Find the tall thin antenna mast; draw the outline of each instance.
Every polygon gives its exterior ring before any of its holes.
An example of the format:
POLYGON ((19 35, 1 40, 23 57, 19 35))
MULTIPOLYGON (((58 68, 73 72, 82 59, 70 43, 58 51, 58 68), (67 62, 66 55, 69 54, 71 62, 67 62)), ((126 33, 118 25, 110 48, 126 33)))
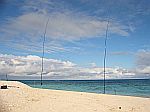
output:
POLYGON ((106 86, 105 88, 106 84, 105 83, 106 83, 105 79, 106 81, 106 63, 107 49, 107 43, 108 33, 109 21, 109 17, 108 17, 106 30, 105 37, 105 41, 104 46, 105 44, 104 54, 104 58, 103 63, 104 67, 104 89, 103 87, 104 91, 104 95, 106 92, 105 93, 106 90, 106 86))
POLYGON ((42 58, 42 62, 41 75, 41 87, 43 83, 42 78, 43 80, 43 75, 44 65, 43 67, 44 63, 44 59, 45 49, 44 50, 45 46, 45 40, 46 36, 47 26, 49 21, 49 17, 48 20, 47 20, 44 32, 43 44, 42 48, 43 46, 42 58))
POLYGON ((8 76, 6 72, 6 79, 8 82, 8 76))

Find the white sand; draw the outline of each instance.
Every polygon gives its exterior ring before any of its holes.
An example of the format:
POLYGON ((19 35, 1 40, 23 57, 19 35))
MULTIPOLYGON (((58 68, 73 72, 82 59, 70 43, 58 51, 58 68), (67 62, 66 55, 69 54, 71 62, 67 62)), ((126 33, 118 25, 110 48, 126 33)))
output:
POLYGON ((108 95, 90 93, 76 92, 65 91, 55 90, 38 89, 32 88, 26 85, 19 82, 7 81, 0 81, 0 85, 2 85, 6 84, 14 87, 9 87, 8 89, 4 90, 5 89, 0 89, 0 112, 150 112, 150 98, 143 98, 137 97, 108 95), (121 107, 121 109, 118 108, 121 107))

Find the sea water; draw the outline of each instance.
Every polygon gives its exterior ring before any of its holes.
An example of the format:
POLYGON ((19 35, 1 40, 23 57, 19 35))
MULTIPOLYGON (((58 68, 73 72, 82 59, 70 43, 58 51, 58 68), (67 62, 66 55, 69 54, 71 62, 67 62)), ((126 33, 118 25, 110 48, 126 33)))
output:
MULTIPOLYGON (((20 81, 32 87, 39 88, 49 89, 58 90, 76 91, 81 92, 98 93, 104 93, 103 84, 104 86, 104 81, 102 80, 43 80, 43 84, 41 87, 40 83, 41 84, 40 80, 22 80, 20 81)), ((106 94, 126 95, 131 96, 148 97, 150 97, 150 79, 122 79, 118 80, 106 80, 106 94)))

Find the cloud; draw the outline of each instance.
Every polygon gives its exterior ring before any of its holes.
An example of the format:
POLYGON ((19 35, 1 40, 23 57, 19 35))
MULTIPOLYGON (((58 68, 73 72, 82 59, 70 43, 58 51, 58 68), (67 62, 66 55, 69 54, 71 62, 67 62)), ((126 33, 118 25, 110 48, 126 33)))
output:
MULTIPOLYGON (((46 37, 47 35, 47 40, 51 39, 68 40, 79 40, 83 38, 92 38, 102 36, 105 34, 106 27, 107 21, 102 20, 98 20, 98 18, 90 17, 92 16, 87 16, 84 14, 77 14, 69 12, 62 13, 56 12, 52 13, 49 15, 44 15, 39 13, 35 13, 31 12, 33 13, 28 13, 20 16, 11 20, 9 24, 5 25, 1 31, 8 34, 15 36, 25 35, 26 36, 22 38, 25 38, 32 39, 36 40, 40 40, 43 35, 45 25, 49 17, 49 23, 47 28, 47 32, 46 37)), ((111 21, 110 24, 110 32, 116 34, 118 34, 122 36, 128 36, 129 34, 127 30, 129 28, 115 21, 111 21)))
MULTIPOLYGON (((40 74, 41 70, 41 58, 37 56, 27 55, 29 56, 22 56, 6 55, 2 55, 1 53, 0 58, 1 56, 0 63, 0 70, 1 74, 8 73, 8 74, 23 75, 21 74, 33 75, 33 74, 35 75, 40 74)), ((44 69, 45 67, 44 72, 47 73, 51 71, 54 71, 58 69, 61 70, 71 68, 76 65, 68 61, 64 61, 51 59, 44 59, 45 64, 44 69)))
POLYGON ((148 50, 142 50, 138 51, 138 52, 136 56, 137 56, 137 63, 136 61, 137 66, 142 67, 142 68, 145 67, 150 66, 150 51, 148 50))
MULTIPOLYGON (((64 61, 53 59, 46 59, 45 57, 44 62, 44 75, 43 75, 45 79, 103 79, 103 68, 99 67, 81 67, 69 61, 64 61)), ((41 70, 41 58, 38 56, 32 55, 22 56, 6 55, 0 54, 0 75, 1 77, 7 73, 7 74, 13 78, 16 77, 16 78, 18 77, 23 79, 26 77, 28 77, 28 79, 38 79, 40 78, 41 70)), ((127 78, 132 78, 136 77, 136 74, 132 71, 119 67, 113 68, 109 67, 111 68, 106 68, 106 78, 110 79, 127 78)))
POLYGON ((136 61, 136 65, 137 67, 136 72, 140 75, 147 75, 145 76, 150 77, 150 51, 148 50, 142 50, 138 51, 138 53, 136 55, 137 60, 136 61))
MULTIPOLYGON (((79 66, 76 64, 69 61, 64 61, 53 59, 44 58, 44 79, 103 79, 103 67, 99 67, 94 64, 96 63, 92 63, 90 64, 94 66, 83 67, 79 66)), ((41 70, 41 58, 38 56, 32 55, 22 56, 8 55, 0 54, 0 75, 1 77, 7 73, 11 78, 22 79, 26 78, 29 79, 38 79, 40 78, 41 70)), ((150 66, 149 60, 148 62, 150 56, 149 51, 139 51, 137 54, 137 64, 139 65, 132 69, 127 69, 120 67, 112 67, 106 68, 106 78, 109 79, 115 79, 134 78, 149 78, 150 76, 150 66)))
MULTIPOLYGON (((83 17, 79 15, 75 17, 71 14, 62 14, 59 13, 55 14, 51 14, 49 23, 47 28, 46 39, 46 46, 50 46, 45 49, 48 53, 61 51, 70 51, 70 49, 64 47, 62 43, 62 42, 77 41, 81 39, 85 39, 98 37, 104 35, 107 22, 105 21, 100 21, 90 17, 83 17)), ((22 49, 27 51, 40 52, 39 47, 42 46, 44 27, 45 29, 45 24, 48 18, 49 17, 38 13, 29 13, 24 15, 23 15, 11 20, 11 22, 5 26, 1 27, 0 31, 3 32, 5 38, 0 38, 0 40, 3 44, 10 45, 10 43, 12 47, 22 49)), ((124 36, 128 36, 128 32, 126 30, 125 26, 122 25, 118 23, 113 22, 109 25, 111 25, 110 32, 124 36)))
POLYGON ((115 52, 108 53, 111 55, 124 55, 122 56, 126 55, 134 54, 131 52, 119 51, 115 52))
MULTIPOLYGON (((50 20, 47 29, 46 38, 46 42, 47 42, 46 46, 50 46, 51 49, 46 49, 49 53, 53 52, 64 51, 70 51, 70 49, 66 49, 62 43, 62 41, 67 42, 74 41, 78 41, 82 39, 101 37, 105 35, 106 26, 107 22, 104 18, 97 16, 90 15, 90 14, 84 11, 78 11, 74 8, 73 7, 69 7, 67 3, 63 1, 59 3, 54 1, 48 0, 43 1, 39 0, 35 3, 35 2, 31 0, 32 1, 26 1, 17 9, 21 11, 21 15, 20 13, 16 16, 8 16, 3 23, 0 29, 1 34, 3 38, 0 38, 1 43, 6 44, 4 45, 9 45, 11 44, 13 48, 18 48, 29 51, 33 50, 35 52, 40 52, 37 47, 39 47, 36 45, 41 45, 41 43, 43 39, 43 35, 45 27, 45 25, 48 19, 50 20), (51 43, 55 41, 56 45, 51 43)), ((131 28, 116 20, 111 20, 110 22, 109 33, 118 35, 123 36, 128 36, 131 28)))

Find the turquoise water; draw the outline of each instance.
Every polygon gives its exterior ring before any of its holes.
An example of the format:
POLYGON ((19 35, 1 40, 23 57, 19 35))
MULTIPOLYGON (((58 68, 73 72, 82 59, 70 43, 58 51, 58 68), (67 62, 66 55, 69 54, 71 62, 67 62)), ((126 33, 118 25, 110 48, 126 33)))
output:
MULTIPOLYGON (((124 80, 106 80, 106 94, 110 94, 125 95, 133 96, 146 97, 150 97, 150 79, 126 79, 124 80)), ((44 79, 42 88, 49 89, 59 90, 76 91, 82 92, 99 93, 103 93, 103 80, 45 80, 44 79)), ((38 80, 22 80, 20 81, 32 87, 39 88, 41 88, 40 81, 38 80)))

